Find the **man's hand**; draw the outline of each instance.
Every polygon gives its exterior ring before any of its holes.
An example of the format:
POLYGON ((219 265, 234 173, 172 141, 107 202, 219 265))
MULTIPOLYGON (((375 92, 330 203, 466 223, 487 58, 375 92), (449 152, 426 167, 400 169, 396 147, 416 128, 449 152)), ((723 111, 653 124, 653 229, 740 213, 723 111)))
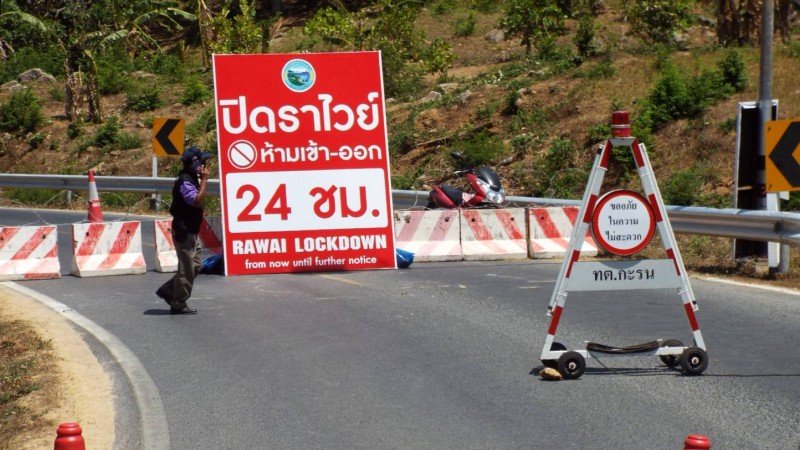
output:
POLYGON ((199 175, 200 179, 204 181, 208 179, 210 174, 210 168, 204 164, 200 167, 199 175))
POLYGON ((206 194, 207 181, 209 177, 210 173, 209 167, 204 164, 200 166, 199 172, 200 184, 197 196, 195 200, 194 206, 198 207, 202 207, 206 194))

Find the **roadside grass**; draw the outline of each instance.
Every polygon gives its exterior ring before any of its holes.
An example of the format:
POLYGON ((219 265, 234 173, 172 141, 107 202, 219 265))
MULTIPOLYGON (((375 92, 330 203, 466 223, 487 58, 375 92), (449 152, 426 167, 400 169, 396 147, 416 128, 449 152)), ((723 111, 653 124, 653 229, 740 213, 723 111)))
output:
POLYGON ((52 427, 53 423, 44 418, 48 409, 54 405, 58 397, 54 358, 51 341, 42 340, 29 323, 19 320, 12 320, 0 313, 0 442, 4 448, 15 448, 14 441, 19 445, 25 444, 18 441, 19 437, 46 427, 52 427))

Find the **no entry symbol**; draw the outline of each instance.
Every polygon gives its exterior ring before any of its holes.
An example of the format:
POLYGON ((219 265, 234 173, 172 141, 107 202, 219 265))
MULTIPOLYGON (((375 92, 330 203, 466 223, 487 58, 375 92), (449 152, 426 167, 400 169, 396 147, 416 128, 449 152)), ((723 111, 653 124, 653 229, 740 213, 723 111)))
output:
POLYGON ((234 142, 229 148, 228 153, 228 158, 233 166, 239 169, 247 169, 253 166, 257 157, 257 151, 254 145, 249 142, 244 140, 234 142))

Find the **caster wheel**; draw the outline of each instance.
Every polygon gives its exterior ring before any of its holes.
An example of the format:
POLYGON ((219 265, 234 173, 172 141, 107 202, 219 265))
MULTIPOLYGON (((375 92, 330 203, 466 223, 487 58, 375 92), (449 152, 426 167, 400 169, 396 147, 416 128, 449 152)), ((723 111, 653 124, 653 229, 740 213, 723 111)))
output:
MULTIPOLYGON (((680 355, 660 355, 659 357, 664 364, 670 368, 674 367, 679 364, 680 355)), ((683 347, 684 345, 682 341, 675 339, 667 339, 661 342, 661 347, 683 347)))
POLYGON ((708 366, 708 359, 706 351, 698 347, 692 346, 685 349, 680 358, 680 364, 682 372, 686 375, 699 375, 703 373, 708 366))
POLYGON ((581 354, 574 351, 568 351, 560 356, 557 362, 557 369, 564 379, 577 379, 584 373, 586 366, 585 359, 581 354))
MULTIPOLYGON (((564 345, 558 342, 552 342, 550 350, 553 351, 562 351, 568 349, 564 345)), ((557 369, 557 364, 556 360, 541 360, 544 367, 550 368, 557 369)))

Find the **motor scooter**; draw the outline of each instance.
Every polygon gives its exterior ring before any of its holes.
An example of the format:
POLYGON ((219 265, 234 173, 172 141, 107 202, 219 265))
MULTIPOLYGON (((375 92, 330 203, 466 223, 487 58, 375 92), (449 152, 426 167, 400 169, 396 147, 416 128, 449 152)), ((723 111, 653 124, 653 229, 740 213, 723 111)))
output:
MULTIPOLYGON (((427 209, 452 209, 462 207, 494 207, 502 205, 505 201, 505 192, 501 184, 500 178, 496 171, 488 166, 478 166, 480 167, 462 169, 454 173, 459 176, 464 176, 474 192, 465 192, 455 187, 444 185, 435 185, 430 192, 427 209)), ((452 156, 463 161, 467 159, 461 152, 452 152, 452 156)), ((498 164, 502 165, 511 162, 513 158, 506 158, 498 164)))

